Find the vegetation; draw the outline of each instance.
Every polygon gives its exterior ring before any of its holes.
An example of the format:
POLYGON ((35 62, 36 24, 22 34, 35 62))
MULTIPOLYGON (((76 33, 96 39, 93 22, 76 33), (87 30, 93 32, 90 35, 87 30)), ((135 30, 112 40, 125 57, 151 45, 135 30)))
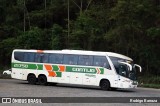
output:
POLYGON ((107 51, 120 53, 128 56, 134 59, 136 63, 141 65, 143 69, 141 74, 139 73, 140 76, 147 75, 153 75, 160 76, 160 55, 159 57, 160 51, 160 2, 159 0, 0 0, 0 14, 1 12, 0 21, 0 67, 10 67, 11 54, 13 49, 19 49, 17 48, 26 49, 80 49, 100 51, 107 51), (69 31, 68 28, 68 15, 67 11, 68 5, 68 1, 69 1, 69 31))
POLYGON ((153 88, 160 89, 160 84, 143 84, 139 86, 142 87, 153 88))
POLYGON ((142 87, 156 88, 160 88, 160 76, 153 75, 155 76, 146 76, 140 77, 138 78, 139 82, 139 86, 142 87))

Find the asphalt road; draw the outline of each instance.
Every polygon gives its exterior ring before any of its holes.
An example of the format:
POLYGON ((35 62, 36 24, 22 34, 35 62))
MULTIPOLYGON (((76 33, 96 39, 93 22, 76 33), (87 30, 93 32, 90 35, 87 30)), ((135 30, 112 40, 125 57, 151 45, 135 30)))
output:
MULTIPOLYGON (((74 85, 64 84, 58 84, 55 86, 51 85, 47 86, 39 85, 29 85, 27 81, 23 81, 11 79, 0 79, 0 97, 160 97, 160 89, 142 88, 123 90, 125 89, 119 89, 115 91, 104 91, 99 88, 100 87, 74 85)), ((85 103, 81 104, 75 103, 67 103, 57 104, 57 103, 53 105, 66 105, 71 106, 69 105, 78 106, 93 106, 91 105, 100 106, 106 106, 106 104, 100 103, 101 104, 95 103, 91 103, 87 104, 85 103)), ((131 106, 136 105, 133 103, 126 103, 122 104, 118 103, 108 103, 107 106, 113 105, 120 106, 118 105, 125 106, 131 106)), ((147 105, 151 106, 152 105, 156 106, 160 105, 160 102, 159 104, 157 103, 136 103, 137 106, 138 105, 142 105, 146 106, 147 105)), ((35 104, 25 104, 33 106, 35 104)), ((21 104, 19 104, 14 105, 17 106, 21 104)), ((51 105, 53 104, 45 104, 47 105, 51 105)), ((3 105, 5 104, 0 104, 0 106, 3 105)), ((38 104, 41 105, 46 105, 44 104, 38 104)))

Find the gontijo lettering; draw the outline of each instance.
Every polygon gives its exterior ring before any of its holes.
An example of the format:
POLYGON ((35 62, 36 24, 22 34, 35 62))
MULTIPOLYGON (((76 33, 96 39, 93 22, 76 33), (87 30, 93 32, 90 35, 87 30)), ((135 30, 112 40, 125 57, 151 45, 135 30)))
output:
POLYGON ((84 72, 89 73, 95 73, 97 71, 95 69, 83 68, 72 68, 72 71, 75 72, 79 72, 86 73, 84 72))

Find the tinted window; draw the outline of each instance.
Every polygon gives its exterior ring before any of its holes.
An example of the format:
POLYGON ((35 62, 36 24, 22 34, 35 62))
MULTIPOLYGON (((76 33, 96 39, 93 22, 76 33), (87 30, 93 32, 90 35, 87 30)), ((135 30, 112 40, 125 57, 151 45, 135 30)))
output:
POLYGON ((64 54, 64 58, 63 63, 66 64, 77 65, 78 60, 78 56, 76 55, 70 55, 66 54, 65 56, 64 54))
POLYGON ((25 53, 21 52, 14 52, 14 56, 15 60, 22 61, 23 61, 23 54, 25 53))
POLYGON ((78 64, 81 65, 92 66, 93 58, 93 56, 81 55, 79 57, 78 64))
POLYGON ((34 58, 35 54, 33 53, 24 53, 24 60, 22 61, 29 62, 34 62, 34 58))
POLYGON ((36 53, 35 58, 35 62, 43 63, 41 62, 43 62, 43 58, 44 54, 40 53, 36 53))
POLYGON ((43 59, 43 63, 48 63, 48 58, 49 54, 44 54, 43 57, 42 61, 43 59))
POLYGON ((111 57, 110 55, 110 58, 118 74, 119 74, 119 66, 120 68, 118 61, 124 61, 124 59, 122 59, 115 57, 111 57))
POLYGON ((62 64, 63 59, 63 55, 61 54, 49 54, 49 58, 48 56, 49 60, 49 63, 58 64, 62 64))
POLYGON ((108 61, 106 57, 104 56, 94 56, 94 66, 97 66, 104 67, 108 69, 110 69, 110 66, 108 61))

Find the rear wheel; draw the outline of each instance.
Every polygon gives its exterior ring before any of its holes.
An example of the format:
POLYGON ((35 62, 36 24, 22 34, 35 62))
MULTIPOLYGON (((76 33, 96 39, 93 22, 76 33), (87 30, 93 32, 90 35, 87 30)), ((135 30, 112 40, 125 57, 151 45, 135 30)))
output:
POLYGON ((28 83, 34 85, 32 84, 36 84, 36 80, 37 80, 35 75, 29 75, 27 79, 28 83))
POLYGON ((40 85, 47 85, 47 80, 46 76, 42 75, 38 76, 38 81, 40 85))
POLYGON ((103 80, 100 82, 100 86, 102 90, 110 90, 110 82, 107 80, 103 80))

